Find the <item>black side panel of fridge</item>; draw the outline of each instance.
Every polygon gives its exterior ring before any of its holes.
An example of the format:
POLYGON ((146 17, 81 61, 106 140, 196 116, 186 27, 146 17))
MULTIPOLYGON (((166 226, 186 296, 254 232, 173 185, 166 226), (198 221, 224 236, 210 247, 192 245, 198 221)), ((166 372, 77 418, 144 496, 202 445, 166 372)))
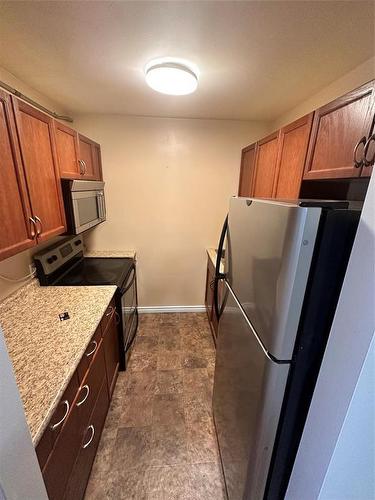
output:
POLYGON ((324 210, 321 219, 298 330, 291 369, 289 375, 268 476, 264 498, 268 500, 282 500, 285 495, 309 408, 335 312, 360 217, 360 211, 348 210, 324 210))

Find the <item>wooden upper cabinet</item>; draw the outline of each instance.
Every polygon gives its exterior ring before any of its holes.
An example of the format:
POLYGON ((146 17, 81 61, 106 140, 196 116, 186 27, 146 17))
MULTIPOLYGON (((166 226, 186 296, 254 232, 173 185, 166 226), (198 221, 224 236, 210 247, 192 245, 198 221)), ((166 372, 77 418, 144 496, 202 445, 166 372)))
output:
POLYGON ((56 121, 54 121, 57 154, 61 178, 69 178, 74 179, 79 178, 83 171, 79 163, 79 154, 78 135, 76 131, 67 126, 56 121))
MULTIPOLYGON (((370 82, 322 107, 315 112, 304 175, 304 179, 324 179, 357 177, 361 175, 362 167, 356 168, 354 160, 354 151, 361 138, 368 138, 370 131, 374 113, 374 82, 370 82)), ((363 142, 357 149, 357 159, 363 155, 363 142)))
POLYGON ((60 173, 61 178, 75 179, 102 180, 100 145, 78 133, 69 127, 59 122, 55 121, 55 129, 57 153, 60 173))
POLYGON ((0 197, 0 260, 4 259, 18 252, 22 251, 35 245, 35 230, 29 219, 32 216, 22 167, 17 137, 15 127, 10 95, 0 90, 0 159, 1 163, 0 174, 0 184, 2 193, 0 197))
POLYGON ((100 146, 96 143, 90 139, 78 133, 79 149, 79 157, 83 164, 83 177, 87 179, 94 180, 98 180, 102 178, 101 168, 100 151, 100 146))
POLYGON ((247 197, 251 197, 253 194, 253 184, 254 178, 255 164, 256 144, 252 144, 242 150, 240 175, 239 184, 238 196, 247 197))
POLYGON ((279 143, 279 130, 258 142, 257 144, 255 160, 255 172, 253 196, 259 198, 271 198, 273 193, 273 189, 276 170, 277 159, 279 143))
POLYGON ((313 112, 282 128, 280 132, 279 150, 277 162, 273 193, 273 197, 280 199, 298 199, 303 174, 307 151, 313 116, 313 112))
POLYGON ((53 119, 20 100, 12 97, 21 152, 33 217, 36 221, 37 237, 40 242, 62 233, 65 231, 65 219, 57 161, 54 134, 53 119))

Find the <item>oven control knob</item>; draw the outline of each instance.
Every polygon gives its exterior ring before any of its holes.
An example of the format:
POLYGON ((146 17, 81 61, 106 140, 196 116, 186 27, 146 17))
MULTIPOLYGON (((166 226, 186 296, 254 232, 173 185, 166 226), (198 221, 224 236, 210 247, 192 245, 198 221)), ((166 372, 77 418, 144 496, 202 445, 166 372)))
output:
POLYGON ((76 240, 75 243, 76 246, 80 245, 82 242, 81 240, 76 240))
POLYGON ((50 256, 47 260, 48 263, 51 264, 54 262, 53 258, 51 257, 50 256))
POLYGON ((59 258, 55 255, 52 256, 53 261, 55 261, 59 258))

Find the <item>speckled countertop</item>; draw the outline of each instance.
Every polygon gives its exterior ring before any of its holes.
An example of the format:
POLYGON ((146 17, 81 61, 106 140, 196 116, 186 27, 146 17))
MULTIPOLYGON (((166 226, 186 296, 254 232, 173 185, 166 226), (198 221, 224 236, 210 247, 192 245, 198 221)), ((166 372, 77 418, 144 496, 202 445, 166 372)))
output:
MULTIPOLYGON (((216 262, 217 254, 215 249, 213 248, 210 248, 206 249, 208 256, 210 259, 214 267, 216 267, 216 262)), ((220 265, 220 273, 224 273, 224 262, 222 258, 220 265)))
POLYGON ((9 354, 12 361, 16 379, 24 407, 34 446, 37 444, 64 391, 103 315, 116 289, 116 286, 40 287, 37 280, 33 280, 0 303, 0 321, 4 334, 9 354), (60 322, 59 313, 68 311, 71 319, 60 322))
POLYGON ((129 258, 135 258, 136 256, 136 251, 134 250, 85 250, 84 254, 86 258, 87 257, 105 257, 112 258, 110 257, 129 258))

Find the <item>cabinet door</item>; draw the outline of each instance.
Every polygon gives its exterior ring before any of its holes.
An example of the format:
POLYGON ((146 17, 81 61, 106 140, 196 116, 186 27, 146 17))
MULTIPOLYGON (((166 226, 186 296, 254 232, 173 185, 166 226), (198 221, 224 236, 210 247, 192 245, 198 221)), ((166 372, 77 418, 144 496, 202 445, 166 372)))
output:
POLYGON ((118 331, 116 321, 116 315, 112 314, 111 318, 105 330, 103 342, 104 342, 105 357, 107 378, 108 387, 108 391, 111 397, 115 386, 118 373, 119 363, 119 342, 118 331))
POLYGON ((35 229, 28 218, 32 215, 23 172, 22 167, 14 121, 13 111, 11 105, 11 97, 6 93, 0 90, 0 156, 1 160, 0 177, 0 184, 2 193, 0 197, 0 260, 4 259, 19 252, 35 245, 35 229))
POLYGON ((84 170, 83 177, 90 180, 101 180, 101 170, 100 149, 99 145, 93 141, 84 136, 79 133, 79 159, 83 162, 83 166, 84 170))
POLYGON ((106 383, 103 383, 94 409, 87 426, 84 429, 79 452, 77 460, 72 471, 64 498, 67 500, 80 500, 84 497, 84 493, 86 488, 92 466, 97 450, 109 405, 109 398, 106 383))
POLYGON ((255 170, 254 189, 253 196, 259 198, 271 198, 273 193, 274 180, 275 176, 279 141, 279 131, 270 135, 258 142, 257 146, 255 164, 255 170))
POLYGON ((59 168, 61 178, 79 179, 84 172, 79 163, 78 144, 78 135, 76 131, 67 126, 56 121, 54 122, 56 141, 56 146, 59 168))
POLYGON ((375 91, 373 97, 373 116, 371 128, 368 138, 369 140, 369 144, 366 148, 366 158, 370 163, 363 166, 361 173, 361 177, 370 177, 372 173, 375 160, 375 91))
MULTIPOLYGON (((355 147, 362 137, 368 137, 374 112, 374 82, 369 83, 322 107, 315 112, 304 175, 304 179, 323 179, 336 178, 359 177, 361 173, 361 168, 356 168, 353 160, 355 147)), ((358 159, 363 151, 363 146, 357 152, 358 159)))
POLYGON ((79 451, 81 441, 79 413, 79 408, 74 404, 67 420, 61 432, 53 450, 43 471, 43 476, 48 495, 49 500, 55 500, 62 499, 71 473, 79 451))
POLYGON ((313 112, 282 128, 280 132, 280 136, 279 151, 277 163, 273 194, 274 197, 280 199, 298 199, 304 168, 313 115, 313 112))
POLYGON ((241 166, 239 183, 238 196, 249 197, 253 196, 253 188, 254 172, 255 160, 256 144, 252 144, 242 150, 241 161, 241 166))
POLYGON ((13 97, 13 102, 23 163, 33 216, 39 218, 38 229, 38 241, 44 241, 65 231, 65 219, 54 139, 53 122, 52 118, 27 104, 13 97))

